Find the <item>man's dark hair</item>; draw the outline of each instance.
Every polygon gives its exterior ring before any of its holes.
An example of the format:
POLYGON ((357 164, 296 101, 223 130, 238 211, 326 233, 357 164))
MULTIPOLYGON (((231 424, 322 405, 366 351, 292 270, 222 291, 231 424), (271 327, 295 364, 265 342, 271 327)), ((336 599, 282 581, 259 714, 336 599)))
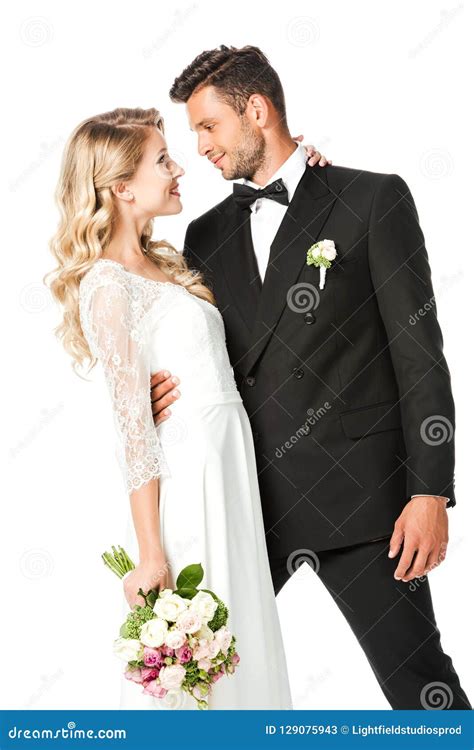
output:
POLYGON ((286 126, 286 112, 283 88, 278 75, 262 51, 257 47, 249 45, 239 48, 222 45, 219 48, 202 52, 183 71, 175 80, 169 92, 170 98, 175 102, 187 102, 192 94, 207 86, 213 86, 218 92, 220 98, 232 107, 240 115, 244 114, 249 97, 253 94, 265 95, 272 103, 278 113, 282 123, 286 126))

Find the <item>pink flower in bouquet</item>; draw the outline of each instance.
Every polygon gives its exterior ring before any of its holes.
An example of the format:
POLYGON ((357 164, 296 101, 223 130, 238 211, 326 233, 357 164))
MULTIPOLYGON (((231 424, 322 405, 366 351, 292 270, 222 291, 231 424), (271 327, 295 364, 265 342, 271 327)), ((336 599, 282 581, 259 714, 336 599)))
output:
POLYGON ((142 668, 142 682, 148 682, 151 680, 155 680, 158 678, 159 674, 159 669, 158 669, 154 667, 149 667, 151 668, 142 668))
POLYGON ((193 653, 191 649, 188 645, 184 645, 176 650, 176 655, 180 663, 187 663, 192 659, 193 653))
POLYGON ((199 613, 195 611, 191 610, 186 610, 177 617, 176 624, 178 628, 186 633, 194 633, 198 631, 201 627, 202 623, 202 619, 199 613))
POLYGON ((141 673, 141 668, 137 667, 139 668, 127 669, 124 673, 125 678, 131 680, 135 682, 140 683, 142 682, 141 673))
POLYGON ((180 664, 175 664, 173 665, 163 667, 160 671, 159 676, 161 686, 168 690, 180 688, 183 681, 186 675, 186 669, 180 664))
POLYGON ((150 695, 157 698, 164 698, 167 694, 167 690, 158 684, 157 680, 152 680, 152 681, 145 683, 143 693, 150 695))
POLYGON ((219 630, 216 631, 214 635, 215 639, 219 644, 221 650, 226 654, 229 647, 232 639, 232 635, 230 631, 223 625, 219 630))
POLYGON ((161 647, 161 651, 164 657, 165 656, 174 656, 174 649, 168 646, 165 645, 161 647))
POLYGON ((232 663, 234 664, 238 664, 240 661, 240 657, 237 652, 232 657, 232 663))
POLYGON ((210 658, 215 658, 221 649, 220 643, 217 639, 213 639, 209 644, 209 654, 210 658))
POLYGON ((163 656, 161 650, 156 648, 145 646, 144 649, 143 659, 144 663, 147 667, 155 667, 161 668, 163 665, 163 656))
POLYGON ((200 639, 198 644, 194 650, 194 658, 197 660, 209 657, 210 653, 209 646, 209 640, 202 638, 204 639, 200 639))
POLYGON ((225 673, 226 672, 222 669, 218 672, 216 673, 211 676, 211 679, 213 683, 217 682, 225 673))

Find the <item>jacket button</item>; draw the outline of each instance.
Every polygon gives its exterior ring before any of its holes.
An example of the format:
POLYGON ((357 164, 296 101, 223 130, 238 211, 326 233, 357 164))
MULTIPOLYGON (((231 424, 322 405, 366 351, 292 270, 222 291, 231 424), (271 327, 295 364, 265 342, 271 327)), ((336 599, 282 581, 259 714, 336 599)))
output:
POLYGON ((313 324, 315 321, 315 316, 311 313, 309 312, 305 314, 304 318, 304 322, 307 324, 313 324))
POLYGON ((254 386, 256 381, 255 382, 255 377, 251 376, 247 376, 249 377, 246 377, 246 381, 247 385, 252 386, 254 386))
POLYGON ((293 368, 293 373, 295 378, 300 379, 303 377, 304 373, 304 371, 300 368, 293 368))

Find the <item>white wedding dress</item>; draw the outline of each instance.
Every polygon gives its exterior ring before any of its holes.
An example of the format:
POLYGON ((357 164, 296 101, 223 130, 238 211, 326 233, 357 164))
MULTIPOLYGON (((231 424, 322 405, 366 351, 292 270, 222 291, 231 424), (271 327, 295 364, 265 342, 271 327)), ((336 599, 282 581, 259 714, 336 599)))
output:
MULTIPOLYGON (((192 563, 202 563, 205 575, 199 587, 214 591, 229 607, 228 627, 236 637, 236 648, 241 660, 233 675, 223 677, 214 685, 209 701, 209 709, 292 709, 292 705, 284 649, 268 559, 252 433, 248 418, 234 379, 226 347, 223 319, 215 306, 172 282, 159 282, 127 271, 120 263, 109 259, 99 259, 80 281, 80 315, 82 328, 93 354, 101 361, 111 396, 119 441, 119 459, 128 493, 153 478, 159 477, 161 540, 174 587, 179 570, 192 563), (150 374, 165 369, 180 377, 180 398, 170 406, 171 417, 157 427, 153 421, 150 396, 150 374)), ((163 700, 142 693, 142 687, 121 676, 121 709, 197 709, 197 703, 190 695, 170 694, 163 700)), ((134 561, 139 557, 130 509, 125 547, 134 561)), ((123 619, 130 610, 124 598, 123 619)))

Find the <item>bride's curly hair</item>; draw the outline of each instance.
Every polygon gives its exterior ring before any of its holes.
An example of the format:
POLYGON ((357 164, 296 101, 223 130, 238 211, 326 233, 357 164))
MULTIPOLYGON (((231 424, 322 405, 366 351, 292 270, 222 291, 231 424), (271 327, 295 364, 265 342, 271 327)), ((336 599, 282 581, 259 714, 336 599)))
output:
MULTIPOLYGON (((55 196, 61 214, 57 230, 48 244, 58 266, 44 276, 43 281, 50 289, 53 296, 63 307, 63 320, 53 331, 73 359, 72 366, 76 374, 86 360, 90 362, 89 370, 98 362, 91 353, 80 324, 79 307, 79 284, 83 276, 103 254, 111 240, 115 214, 112 186, 118 182, 132 179, 140 162, 151 127, 164 134, 164 123, 159 111, 154 108, 145 109, 119 108, 88 118, 79 124, 71 135, 64 149, 60 175, 55 196)), ((149 220, 144 228, 140 241, 146 255, 176 283, 186 287, 190 293, 216 304, 213 293, 203 282, 202 274, 189 269, 184 257, 166 240, 152 241, 153 221, 149 220)))

